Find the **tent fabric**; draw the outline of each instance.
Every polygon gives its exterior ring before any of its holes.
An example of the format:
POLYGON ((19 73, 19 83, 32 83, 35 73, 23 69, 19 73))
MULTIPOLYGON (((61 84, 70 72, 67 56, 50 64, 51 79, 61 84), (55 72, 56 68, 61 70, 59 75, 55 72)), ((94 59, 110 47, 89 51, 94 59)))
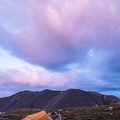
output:
POLYGON ((27 116, 23 119, 21 120, 54 120, 50 118, 45 111, 43 111, 30 115, 27 116))

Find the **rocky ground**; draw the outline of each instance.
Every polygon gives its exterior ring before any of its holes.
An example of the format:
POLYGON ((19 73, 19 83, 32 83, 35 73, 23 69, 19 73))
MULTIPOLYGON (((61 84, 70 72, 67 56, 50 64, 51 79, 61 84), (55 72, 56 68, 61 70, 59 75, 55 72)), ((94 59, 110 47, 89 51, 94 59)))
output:
MULTIPOLYGON (((58 113, 59 113, 65 117, 66 117, 67 120, 120 120, 120 105, 114 105, 112 106, 106 106, 96 107, 98 106, 94 107, 88 107, 74 108, 66 109, 52 110, 53 113, 54 111, 58 113)), ((20 120, 29 114, 35 113, 41 111, 38 109, 18 109, 20 110, 8 111, 10 112, 1 113, 0 118, 0 120, 20 120)), ((47 110, 46 110, 46 112, 51 112, 47 110)))

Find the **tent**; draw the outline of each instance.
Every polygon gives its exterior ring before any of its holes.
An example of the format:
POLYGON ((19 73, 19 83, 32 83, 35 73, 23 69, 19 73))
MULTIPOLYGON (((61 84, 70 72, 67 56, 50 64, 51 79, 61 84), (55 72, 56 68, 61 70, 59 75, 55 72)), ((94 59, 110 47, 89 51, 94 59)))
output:
POLYGON ((52 120, 47 114, 45 111, 43 111, 30 115, 27 116, 23 119, 21 120, 52 120))

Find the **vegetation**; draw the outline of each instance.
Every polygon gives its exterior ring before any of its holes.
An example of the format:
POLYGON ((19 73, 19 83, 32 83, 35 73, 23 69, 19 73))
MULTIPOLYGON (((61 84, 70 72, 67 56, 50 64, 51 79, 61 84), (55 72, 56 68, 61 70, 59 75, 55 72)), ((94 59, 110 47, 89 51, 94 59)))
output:
MULTIPOLYGON (((120 105, 113 105, 112 108, 112 110, 109 109, 110 106, 93 107, 88 107, 74 108, 66 109, 52 110, 53 113, 54 111, 61 114, 65 117, 68 119, 66 120, 120 120, 120 105)), ((1 120, 20 120, 29 114, 35 113, 40 111, 42 110, 36 109, 18 109, 20 110, 9 111, 3 114, 1 114, 0 119, 1 120)), ((44 111, 49 112, 50 112, 52 111, 46 110, 44 111)))
POLYGON ((104 105, 110 105, 111 101, 106 99, 105 100, 105 95, 100 96, 102 97, 102 102, 103 100, 104 105))

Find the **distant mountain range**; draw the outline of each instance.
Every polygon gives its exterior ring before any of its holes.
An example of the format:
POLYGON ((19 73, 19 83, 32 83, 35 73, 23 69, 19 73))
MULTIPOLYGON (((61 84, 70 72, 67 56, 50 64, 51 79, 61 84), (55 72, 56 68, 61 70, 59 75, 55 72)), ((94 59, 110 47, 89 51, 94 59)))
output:
POLYGON ((116 103, 116 102, 120 101, 120 99, 114 96, 110 95, 103 95, 99 93, 95 92, 83 91, 84 90, 74 89, 69 89, 65 91, 57 91, 47 90, 48 89, 38 92, 25 91, 19 92, 11 96, 3 98, 0 98, 0 111, 5 111, 22 108, 32 108, 49 109, 55 109, 70 108, 90 106, 94 106, 96 105, 101 106, 99 105, 104 105, 112 103, 116 103))

